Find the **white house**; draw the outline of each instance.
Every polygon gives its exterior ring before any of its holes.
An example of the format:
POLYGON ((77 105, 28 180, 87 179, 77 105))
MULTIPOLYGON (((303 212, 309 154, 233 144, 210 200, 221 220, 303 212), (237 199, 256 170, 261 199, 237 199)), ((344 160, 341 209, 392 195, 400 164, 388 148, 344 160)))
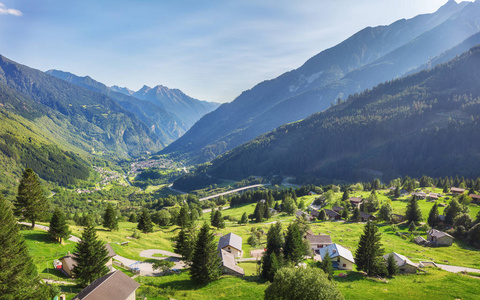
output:
POLYGON ((73 300, 136 300, 136 289, 141 285, 119 270, 113 272, 101 277, 94 281, 73 298, 73 300))
POLYGON ((384 255, 383 257, 386 263, 390 254, 393 254, 394 259, 396 264, 399 269, 399 273, 410 273, 415 274, 418 269, 418 265, 412 262, 406 257, 400 254, 393 252, 392 253, 384 255))
POLYGON ((333 267, 338 269, 345 270, 352 270, 355 262, 352 254, 349 250, 338 244, 335 243, 330 245, 320 248, 320 254, 322 261, 327 253, 328 252, 331 259, 333 267))
POLYGON ((234 257, 241 257, 243 256, 242 245, 242 238, 234 233, 230 233, 226 235, 221 237, 218 244, 217 250, 219 251, 223 249, 224 250, 234 255, 234 257))

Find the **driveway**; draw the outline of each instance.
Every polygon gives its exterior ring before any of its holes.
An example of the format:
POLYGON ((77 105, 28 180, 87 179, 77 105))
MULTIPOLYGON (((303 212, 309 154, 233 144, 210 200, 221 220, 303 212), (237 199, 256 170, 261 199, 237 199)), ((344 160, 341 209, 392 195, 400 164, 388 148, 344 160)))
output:
POLYGON ((175 265, 173 268, 179 269, 183 269, 187 266, 186 265, 181 259, 181 255, 171 252, 165 250, 155 249, 148 249, 150 250, 145 250, 141 252, 140 253, 140 257, 148 258, 152 259, 161 260, 166 259, 175 263, 175 265), (159 254, 164 255, 163 257, 155 256, 153 255, 155 254, 159 254))
POLYGON ((436 263, 437 267, 438 267, 446 271, 456 273, 464 271, 469 272, 480 273, 480 269, 469 268, 457 266, 448 265, 440 264, 436 263))

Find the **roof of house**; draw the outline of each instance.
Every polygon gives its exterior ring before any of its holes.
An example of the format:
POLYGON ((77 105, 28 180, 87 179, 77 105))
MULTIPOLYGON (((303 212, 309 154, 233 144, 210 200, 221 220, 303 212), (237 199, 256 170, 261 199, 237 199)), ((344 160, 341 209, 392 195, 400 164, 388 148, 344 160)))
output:
POLYGON ((312 209, 311 211, 311 215, 314 217, 318 217, 319 215, 319 211, 315 209, 312 209))
POLYGON ((325 212, 328 217, 334 217, 332 218, 339 216, 341 216, 336 212, 335 211, 328 209, 324 209, 325 212))
POLYGON ((359 203, 363 201, 363 199, 358 197, 351 197, 350 196, 349 201, 354 202, 355 202, 359 203))
POLYGON ((434 237, 441 238, 447 236, 453 239, 455 238, 453 237, 447 233, 440 231, 436 229, 431 229, 426 233, 434 237))
POLYGON ((73 254, 72 255, 68 255, 63 257, 60 259, 62 262, 62 266, 65 265, 67 266, 69 270, 73 270, 73 269, 77 264, 75 260, 72 258, 76 255, 73 254))
POLYGON ((421 236, 416 236, 418 237, 415 237, 414 241, 417 243, 427 243, 427 240, 421 236))
POLYGON ((373 215, 362 211, 360 211, 360 218, 364 219, 368 219, 372 217, 373 217, 373 215))
POLYGON ((299 211, 295 212, 296 216, 301 217, 304 213, 306 215, 308 214, 301 210, 297 210, 299 211))
POLYGON ((418 197, 425 197, 427 196, 426 193, 422 192, 415 192, 411 194, 414 195, 418 197))
POLYGON ((339 212, 344 210, 344 208, 340 206, 333 206, 332 209, 334 211, 339 212))
POLYGON ((241 274, 239 275, 244 275, 244 269, 236 265, 236 263, 234 255, 222 249, 219 251, 219 255, 223 266, 235 272, 241 274))
POLYGON ((239 236, 233 233, 228 233, 228 234, 221 237, 218 244, 217 250, 223 249, 224 248, 228 246, 230 246, 240 251, 242 251, 242 238, 239 236))
POLYGON ((470 197, 473 199, 480 199, 480 195, 473 194, 469 194, 469 198, 470 197))
POLYGON ((408 258, 400 254, 393 252, 383 256, 384 260, 387 261, 390 254, 393 254, 396 264, 399 267, 406 265, 410 265, 415 267, 419 267, 415 264, 408 259, 408 258))
POLYGON ((126 299, 141 285, 122 272, 117 270, 102 277, 101 277, 94 281, 73 298, 73 300, 119 300, 126 299))
POLYGON ((306 238, 310 243, 311 244, 332 244, 332 241, 330 236, 328 235, 315 235, 307 234, 306 238))
POLYGON ((438 199, 438 194, 430 193, 428 196, 431 198, 435 198, 438 199))
POLYGON ((106 248, 108 253, 108 257, 112 257, 117 255, 116 254, 112 247, 109 243, 107 243, 105 244, 105 248, 106 248))
POLYGON ((456 192, 461 193, 465 192, 465 189, 454 187, 453 187, 449 190, 452 192, 456 192))
POLYGON ((339 256, 353 263, 355 262, 352 254, 349 250, 338 244, 335 243, 322 248, 320 248, 320 254, 323 261, 323 259, 327 252, 327 250, 331 258, 335 258, 335 257, 339 256))

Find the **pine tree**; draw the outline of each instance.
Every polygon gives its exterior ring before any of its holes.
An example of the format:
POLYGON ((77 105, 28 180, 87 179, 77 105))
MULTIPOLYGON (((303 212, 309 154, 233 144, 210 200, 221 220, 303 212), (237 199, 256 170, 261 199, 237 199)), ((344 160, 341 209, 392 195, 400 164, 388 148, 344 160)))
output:
POLYGON ((103 227, 107 228, 111 231, 114 230, 118 230, 118 222, 115 211, 115 210, 110 202, 109 204, 108 204, 103 217, 103 227))
POLYGON ((381 207, 379 211, 378 218, 386 222, 391 222, 392 219, 393 209, 390 203, 389 202, 385 202, 381 207))
POLYGON ((438 206, 436 202, 435 203, 429 213, 428 220, 429 221, 427 221, 430 227, 435 228, 438 224, 438 219, 439 217, 438 206))
POLYGON ((298 225, 296 223, 292 223, 288 226, 287 233, 285 239, 284 252, 284 256, 287 261, 290 261, 296 264, 300 263, 303 259, 305 252, 305 248, 303 242, 302 236, 299 229, 298 225))
POLYGON ((30 221, 32 224, 32 228, 34 228, 36 220, 38 220, 48 209, 48 203, 43 193, 40 182, 37 176, 31 168, 27 168, 24 172, 18 188, 18 194, 14 203, 15 207, 15 215, 19 216, 23 219, 30 221))
POLYGON ((365 271, 369 275, 374 275, 378 274, 380 260, 384 261, 382 257, 384 251, 381 247, 381 235, 378 231, 378 227, 368 220, 364 228, 364 233, 361 235, 359 243, 355 256, 355 261, 358 270, 365 271))
POLYGON ((180 210, 178 219, 177 220, 177 225, 181 227, 189 226, 187 225, 191 222, 190 217, 188 210, 188 208, 184 205, 183 205, 180 210))
POLYGON ((262 260, 262 269, 261 276, 269 281, 273 281, 274 276, 276 272, 280 267, 282 263, 281 251, 284 245, 284 238, 282 232, 282 227, 281 223, 277 222, 271 226, 267 234, 267 249, 265 254, 262 260))
POLYGON ((349 197, 348 188, 346 187, 342 196, 342 201, 345 201, 349 199, 349 197))
POLYGON ((394 197, 396 198, 400 197, 400 190, 399 186, 396 186, 394 193, 394 197))
POLYGON ((260 223, 263 222, 264 212, 264 207, 261 201, 257 203, 254 211, 255 221, 256 223, 260 223))
POLYGON ((415 223, 413 220, 409 225, 408 230, 411 232, 415 231, 416 227, 415 223))
POLYGON ((0 254, 0 264, 1 268, 0 275, 0 299, 51 299, 47 286, 40 283, 36 268, 32 258, 29 253, 28 249, 22 234, 20 232, 12 211, 10 204, 0 194, 0 243, 1 247, 0 254))
POLYGON ((269 219, 271 218, 271 215, 269 207, 268 208, 267 204, 264 204, 264 211, 263 218, 268 220, 269 219))
POLYGON ((318 217, 316 218, 320 221, 322 221, 326 220, 326 214, 324 209, 322 209, 319 213, 318 217))
POLYGON ((360 211, 357 206, 356 208, 355 206, 355 210, 354 208, 351 219, 352 222, 358 222, 360 217, 360 211))
POLYGON ((423 219, 422 214, 415 195, 413 195, 411 199, 409 201, 407 205, 406 212, 406 219, 410 222, 415 222, 415 224, 419 224, 423 219))
POLYGON ((129 217, 129 222, 133 223, 137 222, 137 218, 135 213, 131 213, 129 217))
POLYGON ((246 212, 244 212, 239 222, 239 224, 247 224, 248 222, 248 217, 246 212))
POLYGON ((332 280, 333 278, 333 267, 331 258, 328 251, 327 251, 321 263, 321 268, 327 275, 329 280, 332 280))
POLYGON ((218 255, 216 243, 214 241, 214 234, 210 230, 210 226, 205 222, 199 232, 195 246, 195 250, 192 259, 192 263, 190 273, 193 280, 201 284, 206 284, 218 279, 221 274, 220 263, 220 259, 218 255))
POLYGON ((175 239, 175 246, 174 248, 176 253, 182 255, 182 259, 186 264, 190 265, 192 260, 193 254, 195 249, 196 239, 196 230, 194 225, 190 223, 190 225, 185 227, 181 227, 179 234, 175 239))
POLYGON ((348 215, 348 210, 345 208, 342 212, 342 218, 346 221, 348 221, 349 213, 348 215))
POLYGON ((69 227, 66 221, 64 213, 57 207, 56 207, 52 215, 49 228, 49 234, 52 239, 61 243, 63 239, 67 239, 70 235, 69 227))
POLYGON ((462 207, 456 198, 453 198, 447 207, 446 206, 444 210, 445 218, 445 223, 450 224, 448 225, 453 225, 454 219, 459 215, 462 213, 463 209, 462 207))
POLYGON ((212 226, 216 227, 217 228, 225 228, 225 222, 222 215, 220 210, 216 210, 218 211, 215 211, 215 214, 212 221, 212 226))
POLYGON ((138 222, 137 229, 141 230, 144 234, 145 233, 153 232, 153 223, 152 223, 150 215, 147 209, 145 207, 142 211, 138 222))
POLYGON ((76 265, 73 270, 74 275, 76 279, 81 286, 86 286, 98 278, 104 276, 109 271, 105 264, 107 263, 109 259, 107 250, 102 242, 98 240, 95 228, 91 224, 83 230, 81 241, 76 245, 75 254, 73 258, 76 263, 76 265))
POLYGON ((392 253, 388 256, 387 263, 387 271, 388 275, 390 278, 394 276, 398 273, 398 267, 395 260, 393 253, 392 253))

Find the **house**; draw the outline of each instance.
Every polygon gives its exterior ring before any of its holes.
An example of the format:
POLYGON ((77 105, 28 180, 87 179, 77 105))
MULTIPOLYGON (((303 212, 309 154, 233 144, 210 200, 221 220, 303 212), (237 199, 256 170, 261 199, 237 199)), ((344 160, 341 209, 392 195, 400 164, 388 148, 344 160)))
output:
POLYGON ((450 235, 444 232, 434 229, 430 229, 427 233, 427 241, 434 244, 438 245, 447 246, 451 246, 453 242, 454 238, 450 235))
POLYGON ((429 200, 438 200, 438 194, 430 193, 428 196, 429 200))
POLYGON ((273 208, 269 208, 269 211, 271 215, 274 215, 278 213, 278 211, 273 208))
MULTIPOLYGON (((74 260, 75 254, 70 254, 66 256, 65 256, 60 259, 60 261, 62 264, 62 269, 68 276, 73 277, 73 270, 76 265, 76 261, 74 260)), ((113 265, 113 258, 116 254, 110 244, 109 245, 108 243, 104 245, 107 251, 109 259, 106 264, 107 268, 111 271, 113 271, 114 270, 113 265)))
POLYGON ((73 298, 73 300, 136 300, 136 289, 141 285, 119 270, 114 271, 94 281, 73 298))
POLYGON ((308 217, 308 214, 305 212, 301 210, 297 210, 299 211, 295 212, 296 217, 300 218, 301 217, 304 215, 307 217, 308 217))
POLYGON ((329 245, 320 249, 320 254, 322 261, 328 252, 331 259, 333 267, 338 269, 345 270, 353 270, 354 259, 352 254, 349 250, 338 244, 333 244, 329 245))
POLYGON ((465 191, 466 190, 462 188, 452 187, 450 190, 452 194, 457 195, 463 194, 465 191))
POLYGON ((394 222, 399 223, 400 223, 405 221, 405 217, 404 215, 396 214, 392 214, 392 218, 394 222))
POLYGON ((338 213, 342 212, 344 209, 343 207, 339 206, 334 206, 333 205, 332 210, 338 213))
POLYGON ((318 194, 312 191, 310 191, 309 190, 308 195, 316 195, 318 194))
POLYGON ((324 209, 326 215, 328 220, 341 220, 341 215, 334 211, 329 209, 324 209))
POLYGON ((480 204, 480 195, 472 194, 471 194, 468 196, 472 198, 472 202, 475 203, 480 204))
POLYGON ((314 209, 312 209, 310 215, 313 217, 311 218, 316 218, 314 219, 318 218, 319 215, 319 211, 314 209))
POLYGON ((315 235, 311 232, 307 232, 306 238, 309 242, 313 251, 317 253, 319 252, 319 249, 327 246, 332 244, 331 236, 327 235, 323 235, 319 234, 320 235, 315 235))
POLYGON ((244 276, 245 274, 243 268, 237 266, 235 258, 233 254, 226 251, 222 249, 220 249, 219 254, 221 260, 222 266, 222 273, 225 274, 237 276, 244 276))
POLYGON ((386 263, 390 254, 393 254, 394 258, 400 274, 408 273, 415 274, 419 268, 417 264, 415 264, 412 262, 406 257, 400 254, 393 252, 389 254, 384 255, 383 257, 386 263))
POLYGON ((423 245, 427 245, 430 243, 421 236, 416 236, 418 237, 415 237, 414 241, 416 244, 423 245))
POLYGON ((365 222, 369 220, 374 220, 377 218, 374 215, 361 211, 359 217, 362 222, 365 222))
POLYGON ((360 205, 363 201, 363 199, 358 197, 350 197, 349 200, 353 208, 357 207, 361 206, 360 205))
POLYGON ((422 192, 415 192, 411 194, 415 196, 416 196, 417 199, 426 199, 426 195, 427 197, 426 193, 422 192))
POLYGON ((241 257, 243 256, 242 245, 242 238, 234 233, 230 233, 226 235, 221 237, 218 244, 217 250, 221 250, 222 249, 234 255, 234 257, 241 257))

